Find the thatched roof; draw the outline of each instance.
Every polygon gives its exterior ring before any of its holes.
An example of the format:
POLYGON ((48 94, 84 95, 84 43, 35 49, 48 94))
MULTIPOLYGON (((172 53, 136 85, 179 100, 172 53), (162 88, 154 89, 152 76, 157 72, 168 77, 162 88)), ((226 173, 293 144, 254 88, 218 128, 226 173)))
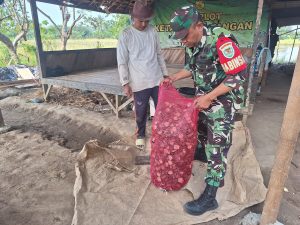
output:
MULTIPOLYGON (((84 9, 101 12, 108 13, 115 13, 128 14, 131 12, 133 5, 134 4, 136 0, 66 0, 68 1, 62 0, 37 0, 37 1, 55 4, 60 5, 67 5, 73 7, 84 9)), ((143 0, 148 4, 152 4, 155 0, 143 0)))

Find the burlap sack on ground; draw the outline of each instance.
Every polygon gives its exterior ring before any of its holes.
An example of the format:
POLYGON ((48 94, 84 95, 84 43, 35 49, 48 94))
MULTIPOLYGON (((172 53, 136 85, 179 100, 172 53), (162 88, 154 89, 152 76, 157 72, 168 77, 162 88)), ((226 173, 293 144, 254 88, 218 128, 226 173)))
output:
POLYGON ((258 162, 255 157, 250 135, 247 128, 244 128, 241 123, 237 123, 236 128, 233 133, 233 146, 231 147, 228 159, 228 168, 225 180, 225 186, 218 191, 217 197, 220 207, 214 211, 205 213, 201 216, 190 216, 183 212, 182 206, 185 202, 198 197, 205 187, 204 180, 206 165, 194 160, 193 167, 193 175, 186 187, 183 190, 175 192, 164 192, 156 188, 150 184, 149 166, 134 166, 135 151, 132 147, 124 145, 114 145, 107 147, 102 146, 97 140, 87 142, 80 154, 75 168, 77 176, 74 187, 75 205, 72 225, 93 225, 97 224, 110 225, 154 225, 175 224, 186 225, 206 222, 215 219, 223 220, 235 215, 244 209, 252 205, 262 202, 265 198, 266 192, 258 162))

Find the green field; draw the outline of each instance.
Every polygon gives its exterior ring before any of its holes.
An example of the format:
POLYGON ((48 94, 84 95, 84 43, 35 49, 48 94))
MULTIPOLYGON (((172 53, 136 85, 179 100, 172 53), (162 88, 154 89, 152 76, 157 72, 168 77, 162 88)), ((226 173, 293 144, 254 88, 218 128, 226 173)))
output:
MULTIPOLYGON (((293 39, 286 39, 284 40, 280 40, 280 44, 287 45, 292 45, 294 41, 293 39)), ((300 39, 296 39, 295 41, 295 45, 300 45, 300 39)))
MULTIPOLYGON (((117 40, 115 39, 70 39, 67 44, 67 50, 84 49, 104 48, 115 48, 117 45, 117 40)), ((52 40, 43 40, 43 47, 45 51, 52 51, 61 50, 61 44, 59 39, 56 39, 52 40)), ((35 41, 31 40, 27 43, 33 45, 34 42, 35 41)))
MULTIPOLYGON (((83 49, 106 48, 115 48, 117 45, 117 39, 70 39, 67 44, 67 50, 83 49)), ((18 49, 18 53, 21 63, 30 66, 34 66, 37 64, 36 59, 36 49, 34 40, 29 40, 20 44, 18 49)), ((61 48, 60 40, 58 39, 50 40, 43 40, 43 47, 45 51, 53 51, 60 50, 61 48)), ((10 59, 10 56, 8 51, 0 41, 0 67, 8 66, 7 65, 10 59)), ((286 45, 291 47, 293 43, 294 39, 286 39, 284 40, 280 40, 280 46, 286 45)), ((300 39, 296 39, 295 46, 300 45, 300 39)))
MULTIPOLYGON (((117 45, 117 39, 70 39, 67 44, 67 50, 84 49, 107 48, 115 48, 117 45)), ((18 53, 21 63, 30 66, 34 66, 37 64, 36 59, 36 49, 34 40, 29 40, 20 44, 18 49, 18 53)), ((59 39, 52 40, 43 40, 43 49, 46 51, 54 51, 61 50, 61 45, 59 39)), ((5 47, 0 41, 0 67, 4 67, 9 63, 10 57, 9 52, 5 47)))

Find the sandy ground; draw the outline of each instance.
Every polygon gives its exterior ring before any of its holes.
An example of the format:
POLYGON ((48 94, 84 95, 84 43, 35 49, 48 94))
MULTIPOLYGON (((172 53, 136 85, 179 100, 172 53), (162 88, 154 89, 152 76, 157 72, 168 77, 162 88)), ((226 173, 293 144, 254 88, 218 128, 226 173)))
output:
MULTIPOLYGON (((0 101, 0 105, 6 124, 11 125, 13 130, 0 136, 0 225, 35 225, 70 224, 73 215, 74 199, 72 194, 75 177, 74 164, 77 153, 86 141, 96 138, 106 143, 121 139, 125 140, 129 143, 133 143, 134 125, 132 113, 125 112, 122 119, 116 120, 115 116, 107 110, 95 94, 72 92, 72 100, 60 101, 57 105, 57 96, 63 99, 65 90, 58 95, 53 95, 50 103, 35 104, 26 102, 29 98, 39 96, 40 90, 31 95, 31 91, 27 91, 20 97, 9 97, 0 101), (83 106, 83 102, 89 102, 88 107, 83 106)), ((289 86, 291 76, 283 73, 277 73, 273 71, 268 83, 262 95, 258 97, 253 114, 247 122, 252 135, 257 158, 261 166, 266 185, 273 163, 289 86)), ((284 193, 278 220, 287 225, 300 225, 300 145, 298 144, 292 163, 288 180, 286 186, 290 192, 284 193)), ((216 225, 238 225, 241 218, 251 210, 260 214, 262 207, 262 203, 244 211, 234 217, 222 222, 214 221, 203 224, 216 225)))

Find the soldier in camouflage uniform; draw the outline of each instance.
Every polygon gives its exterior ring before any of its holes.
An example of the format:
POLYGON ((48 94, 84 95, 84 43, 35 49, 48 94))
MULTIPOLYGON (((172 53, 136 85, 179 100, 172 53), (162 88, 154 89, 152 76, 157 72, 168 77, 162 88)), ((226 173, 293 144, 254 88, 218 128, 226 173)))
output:
POLYGON ((224 186, 224 177, 226 172, 227 154, 232 142, 232 132, 234 124, 234 117, 236 110, 241 108, 244 103, 244 91, 243 84, 246 78, 246 64, 237 46, 235 38, 226 30, 222 28, 216 28, 209 30, 203 25, 201 16, 194 6, 187 6, 176 10, 172 16, 170 24, 174 32, 173 38, 179 39, 186 48, 186 52, 187 56, 185 68, 177 73, 168 77, 163 81, 171 83, 178 80, 192 76, 196 89, 196 95, 195 106, 201 110, 199 114, 199 142, 206 154, 208 166, 205 180, 207 184, 205 190, 199 198, 184 205, 184 208, 187 213, 194 215, 200 215, 207 211, 212 210, 217 208, 216 193, 218 188, 224 186))

